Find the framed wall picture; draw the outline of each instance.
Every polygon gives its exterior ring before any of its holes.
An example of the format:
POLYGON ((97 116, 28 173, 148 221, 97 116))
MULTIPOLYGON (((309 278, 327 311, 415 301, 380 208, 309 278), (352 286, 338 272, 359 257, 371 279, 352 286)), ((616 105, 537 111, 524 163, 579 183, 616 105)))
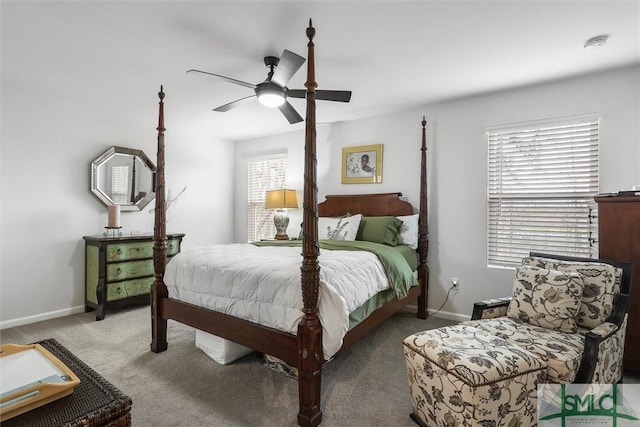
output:
POLYGON ((354 183, 358 184, 373 183, 382 183, 383 144, 371 145, 348 147, 342 148, 342 183, 354 183))

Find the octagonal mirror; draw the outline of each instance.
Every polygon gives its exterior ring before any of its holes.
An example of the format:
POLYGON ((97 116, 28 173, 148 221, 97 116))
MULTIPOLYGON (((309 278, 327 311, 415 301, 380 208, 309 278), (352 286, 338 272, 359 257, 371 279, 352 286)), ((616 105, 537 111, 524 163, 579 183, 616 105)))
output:
POLYGON ((142 210, 154 197, 156 167, 142 150, 113 146, 91 162, 91 172, 90 183, 91 191, 105 206, 120 205, 122 211, 131 211, 142 210))

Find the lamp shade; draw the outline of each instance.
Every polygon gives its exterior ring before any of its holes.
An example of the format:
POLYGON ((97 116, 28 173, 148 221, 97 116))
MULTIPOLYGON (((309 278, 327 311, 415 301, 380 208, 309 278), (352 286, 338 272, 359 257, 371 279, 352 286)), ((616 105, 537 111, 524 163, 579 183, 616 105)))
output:
POLYGON ((298 208, 297 200, 296 191, 292 189, 279 189, 277 190, 271 190, 266 192, 265 209, 277 209, 298 208))

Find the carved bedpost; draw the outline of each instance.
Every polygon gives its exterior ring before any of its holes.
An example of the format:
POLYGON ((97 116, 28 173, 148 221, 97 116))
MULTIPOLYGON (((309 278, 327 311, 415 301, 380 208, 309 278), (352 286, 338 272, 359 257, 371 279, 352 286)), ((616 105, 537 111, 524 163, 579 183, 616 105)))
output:
POLYGON ((304 315, 297 330, 299 373, 298 379, 299 387, 299 405, 298 422, 301 427, 316 426, 320 424, 322 416, 320 408, 321 380, 321 372, 323 360, 322 337, 322 329, 318 315, 319 264, 318 223, 317 205, 316 140, 315 91, 317 84, 315 80, 314 51, 313 39, 315 32, 310 18, 306 34, 309 40, 308 45, 306 96, 307 103, 306 118, 303 205, 303 229, 301 278, 304 315))
POLYGON ((422 319, 427 319, 427 314, 428 294, 429 268, 427 263, 428 247, 428 210, 427 177, 427 162, 426 153, 427 149, 426 142, 426 120, 423 115, 422 126, 421 166, 420 195, 419 237, 419 267, 418 272, 420 285, 422 289, 422 293, 418 299, 418 311, 417 316, 422 319))
POLYGON ((159 97, 159 109, 157 147, 157 159, 155 201, 154 244, 153 250, 154 270, 154 281, 151 287, 151 309, 152 335, 151 350, 157 353, 167 349, 167 320, 162 318, 160 314, 160 300, 168 296, 167 288, 163 280, 166 264, 166 222, 165 199, 165 180, 164 123, 163 100, 165 95, 161 86, 159 97))

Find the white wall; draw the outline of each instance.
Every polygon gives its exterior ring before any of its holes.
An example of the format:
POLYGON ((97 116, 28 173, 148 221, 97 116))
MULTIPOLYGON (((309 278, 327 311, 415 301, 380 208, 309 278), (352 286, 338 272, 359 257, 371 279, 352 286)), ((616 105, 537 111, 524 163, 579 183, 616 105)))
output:
POLYGON ((458 313, 470 314, 472 301, 494 296, 509 295, 512 284, 512 270, 486 268, 486 145, 483 134, 483 127, 490 125, 565 116, 582 113, 600 112, 602 116, 600 140, 600 189, 604 192, 630 187, 640 182, 640 153, 639 68, 635 67, 516 90, 435 105, 433 119, 436 125, 435 156, 437 166, 432 208, 431 220, 435 222, 434 251, 431 261, 432 279, 436 284, 431 295, 431 308, 440 305, 451 276, 459 277, 462 283, 460 293, 443 309, 458 313))
MULTIPOLYGON (((507 91, 428 105, 400 113, 322 127, 317 131, 319 202, 327 194, 401 191, 416 207, 419 203, 420 132, 422 116, 426 115, 428 123, 429 247, 430 283, 429 308, 436 309, 444 302, 451 276, 460 278, 460 291, 442 308, 446 315, 456 319, 468 318, 474 302, 485 298, 509 295, 512 287, 512 270, 488 268, 486 262, 486 143, 484 132, 486 126, 596 112, 602 115, 600 142, 601 191, 606 192, 640 185, 640 70, 637 66, 608 72, 507 91), (341 184, 341 147, 384 143, 383 184, 341 184)), ((238 219, 242 216, 240 202, 247 198, 239 176, 246 154, 264 149, 289 151, 291 165, 288 184, 299 190, 302 188, 303 132, 289 134, 243 142, 236 147, 236 186, 238 219)), ((246 235, 246 225, 238 220, 235 232, 236 241, 246 235)), ((291 219, 289 234, 297 232, 300 220, 291 219)))
MULTIPOLYGON (((318 201, 321 202, 326 194, 386 192, 402 192, 404 197, 418 207, 420 166, 421 126, 421 113, 404 113, 351 122, 347 122, 318 126, 317 133, 317 167, 318 201), (341 184, 341 152, 343 146, 352 146, 374 144, 383 143, 383 182, 379 184, 341 184)), ((237 219, 234 238, 238 241, 245 241, 247 236, 246 221, 239 220, 246 217, 246 158, 253 156, 278 152, 287 152, 289 157, 288 165, 287 186, 298 190, 299 203, 301 207, 303 182, 304 152, 304 133, 299 131, 290 133, 255 139, 236 143, 236 205, 237 219)), ((288 210, 290 221, 287 234, 291 236, 299 234, 302 217, 302 208, 288 210)), ((428 135, 432 135, 432 130, 428 128, 428 135)), ((319 101, 318 108, 322 108, 319 101)))
MULTIPOLYGON (((7 68, 14 72, 2 76, 2 126, 1 187, 2 201, 0 233, 0 328, 15 326, 84 310, 84 235, 102 234, 107 221, 107 209, 89 192, 89 163, 111 145, 142 149, 156 164, 156 153, 159 79, 132 84, 125 68, 101 85, 95 82, 94 92, 79 89, 75 79, 61 79, 53 92, 40 87, 37 81, 25 80, 19 72, 31 50, 15 48, 3 51, 3 73, 7 68)), ((211 242, 226 243, 232 241, 233 205, 228 201, 233 200, 234 147, 232 142, 215 139, 206 122, 208 115, 199 123, 186 113, 179 114, 180 90, 165 87, 166 147, 167 190, 175 195, 186 185, 187 190, 169 212, 167 230, 185 233, 184 247, 211 242)), ((152 232, 154 216, 149 213, 152 203, 143 211, 122 213, 123 234, 129 234, 134 230, 152 232)), ((124 65, 127 58, 112 58, 124 65)), ((159 64, 157 73, 163 74, 159 64)))
MULTIPOLYGON (((258 139, 236 142, 235 147, 235 210, 236 218, 234 234, 236 242, 247 242, 247 158, 284 153, 288 153, 288 165, 285 186, 297 190, 299 209, 288 209, 288 214, 290 221, 287 231, 288 236, 297 236, 300 231, 300 226, 302 219, 302 199, 304 156, 304 133, 294 132, 283 134, 275 135, 258 139)), ((319 159, 331 150, 326 142, 329 126, 322 126, 317 129, 318 155, 319 159)), ((321 169, 325 170, 324 175, 328 167, 328 162, 319 161, 318 178, 322 182, 323 173, 321 169)))
MULTIPOLYGON (((158 89, 164 83, 165 105, 167 191, 174 195, 186 186, 186 191, 168 213, 167 231, 185 233, 184 247, 213 242, 232 242, 233 207, 234 143, 214 137, 210 111, 193 104, 184 64, 192 61, 165 47, 171 34, 160 30, 161 36, 153 36, 163 23, 153 12, 138 21, 115 24, 115 17, 128 13, 117 5, 104 3, 100 13, 84 2, 29 5, 14 2, 2 7, 2 60, 1 91, 2 115, 0 243, 0 329, 84 310, 84 235, 102 234, 107 221, 107 209, 89 192, 89 163, 112 145, 141 149, 156 163, 156 147, 158 112, 158 89), (115 41, 113 29, 136 45, 135 56, 115 41), (85 17, 71 22, 69 16, 85 17), (145 61, 151 55, 156 61, 145 61)), ((152 204, 142 211, 122 213, 123 234, 139 231, 150 233, 153 228, 152 204)))

